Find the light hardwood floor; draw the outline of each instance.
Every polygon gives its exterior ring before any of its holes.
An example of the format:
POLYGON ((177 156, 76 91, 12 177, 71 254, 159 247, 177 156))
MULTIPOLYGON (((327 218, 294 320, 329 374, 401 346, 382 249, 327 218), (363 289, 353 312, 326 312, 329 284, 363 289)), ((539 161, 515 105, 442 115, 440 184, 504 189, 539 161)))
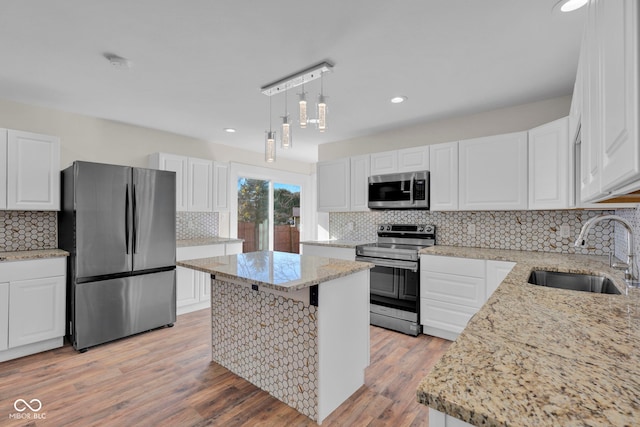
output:
MULTIPOLYGON (((83 354, 75 352, 70 346, 11 361, 0 363, 0 426, 169 426, 314 426, 314 422, 210 360, 209 309, 179 316, 174 327, 157 330, 93 348, 83 354), (9 415, 18 413, 14 407, 16 399, 39 399, 43 406, 37 414, 45 419, 11 419, 9 415)), ((366 383, 323 422, 322 426, 426 426, 428 422, 428 408, 416 402, 415 393, 417 385, 451 344, 447 341, 423 335, 416 338, 371 326, 371 364, 366 373, 366 383)))

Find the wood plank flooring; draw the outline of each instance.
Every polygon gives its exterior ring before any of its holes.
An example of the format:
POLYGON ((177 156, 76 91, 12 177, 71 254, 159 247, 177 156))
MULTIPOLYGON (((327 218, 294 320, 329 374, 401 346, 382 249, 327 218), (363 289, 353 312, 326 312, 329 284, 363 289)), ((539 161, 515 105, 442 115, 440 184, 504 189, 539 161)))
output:
MULTIPOLYGON (((174 327, 161 329, 93 348, 81 355, 70 346, 11 361, 0 363, 0 426, 118 426, 314 426, 314 422, 210 360, 210 315, 208 309, 179 316, 174 327), (42 401, 42 409, 37 413, 41 419, 15 419, 14 402, 18 399, 42 401)), ((449 346, 451 342, 423 335, 416 338, 371 326, 371 364, 366 373, 366 384, 323 421, 322 426, 426 426, 428 422, 428 408, 416 402, 415 391, 418 384, 449 346)), ((33 414, 27 409, 24 416, 33 414)))

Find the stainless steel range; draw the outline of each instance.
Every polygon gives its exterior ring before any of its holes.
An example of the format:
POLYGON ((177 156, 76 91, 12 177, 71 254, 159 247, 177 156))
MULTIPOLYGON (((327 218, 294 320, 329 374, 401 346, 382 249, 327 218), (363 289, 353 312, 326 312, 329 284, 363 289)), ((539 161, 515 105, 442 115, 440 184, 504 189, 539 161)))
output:
POLYGON ((420 285, 419 250, 426 247, 435 245, 435 226, 418 224, 383 224, 378 226, 378 243, 360 245, 356 247, 356 260, 369 262, 375 264, 370 277, 370 324, 417 336, 421 331, 419 316, 419 291, 420 285))

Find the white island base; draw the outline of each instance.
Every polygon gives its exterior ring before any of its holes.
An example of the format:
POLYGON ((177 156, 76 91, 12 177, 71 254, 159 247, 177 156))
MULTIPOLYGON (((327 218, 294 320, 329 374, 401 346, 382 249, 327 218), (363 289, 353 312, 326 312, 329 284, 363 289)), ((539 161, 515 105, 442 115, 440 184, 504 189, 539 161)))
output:
POLYGON ((249 284, 244 281, 212 276, 212 359, 216 362, 312 419, 319 424, 364 383, 364 370, 369 364, 369 269, 298 290, 284 292, 249 284), (310 304, 310 294, 315 288, 318 292, 318 306, 310 304))

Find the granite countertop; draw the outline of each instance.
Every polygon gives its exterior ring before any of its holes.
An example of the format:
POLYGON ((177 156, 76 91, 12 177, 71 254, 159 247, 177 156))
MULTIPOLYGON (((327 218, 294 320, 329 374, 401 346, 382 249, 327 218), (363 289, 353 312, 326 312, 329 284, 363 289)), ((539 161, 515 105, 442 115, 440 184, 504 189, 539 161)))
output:
POLYGON ((5 261, 17 261, 39 259, 51 258, 60 257, 65 257, 69 256, 69 252, 59 249, 40 249, 38 250, 14 251, 0 252, 0 262, 5 261))
POLYGON ((359 245, 366 244, 372 242, 364 241, 340 240, 319 240, 315 241, 304 241, 299 243, 304 244, 322 246, 336 247, 343 248, 351 248, 355 249, 359 245))
POLYGON ((239 243, 245 241, 242 239, 231 238, 217 237, 209 237, 205 238, 181 239, 176 241, 176 248, 185 247, 211 245, 231 243, 239 243))
POLYGON ((447 352, 420 384, 417 391, 418 401, 435 409, 475 425, 490 426, 636 426, 640 417, 640 291, 634 289, 624 296, 625 286, 621 272, 611 269, 604 257, 534 252, 435 246, 420 253, 495 260, 516 261, 516 265, 487 302, 472 319, 447 352), (529 285, 527 280, 532 268, 604 275, 612 279, 624 295, 596 294, 529 285))
POLYGON ((324 282, 372 268, 374 264, 281 252, 273 252, 266 251, 191 260, 179 261, 175 264, 214 275, 218 278, 226 278, 245 282, 284 292, 299 290, 324 282))

